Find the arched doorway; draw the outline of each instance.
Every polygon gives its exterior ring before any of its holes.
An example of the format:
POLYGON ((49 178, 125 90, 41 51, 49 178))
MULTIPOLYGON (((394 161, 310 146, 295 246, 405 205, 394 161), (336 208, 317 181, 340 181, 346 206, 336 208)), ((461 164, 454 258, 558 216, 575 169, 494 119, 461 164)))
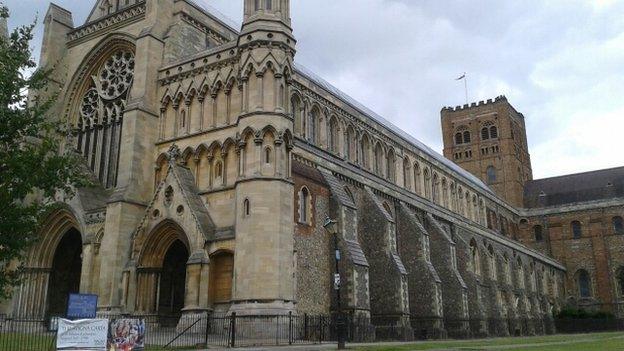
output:
POLYGON ((164 317, 179 317, 184 306, 185 298, 186 264, 189 258, 189 254, 187 248, 180 240, 175 240, 168 249, 164 258, 160 277, 158 307, 158 314, 164 317))
POLYGON ((50 272, 47 296, 47 305, 46 316, 64 316, 66 312, 67 308, 68 297, 70 293, 78 293, 80 289, 80 284, 82 265, 82 240, 80 232, 73 228, 64 234, 56 248, 52 262, 50 272))
POLYGON ((231 302, 232 292, 232 284, 233 276, 234 258, 233 254, 229 252, 221 252, 211 257, 210 262, 210 280, 209 289, 210 301, 214 304, 225 304, 231 302))
POLYGON ((167 325, 176 325, 186 305, 186 285, 190 247, 186 234, 178 224, 172 221, 167 220, 160 223, 144 238, 134 239, 141 244, 136 248, 140 258, 137 270, 137 289, 136 312, 151 314, 160 316, 160 323, 167 325))

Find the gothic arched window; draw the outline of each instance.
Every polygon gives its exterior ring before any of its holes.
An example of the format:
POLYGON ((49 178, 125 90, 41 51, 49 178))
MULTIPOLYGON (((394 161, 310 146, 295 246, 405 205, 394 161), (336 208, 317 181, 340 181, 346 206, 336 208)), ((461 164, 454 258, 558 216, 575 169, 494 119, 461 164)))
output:
POLYGON ((265 154, 264 156, 265 160, 265 164, 269 164, 271 163, 272 155, 272 151, 270 147, 266 147, 265 150, 265 154))
POLYGON ((542 226, 538 225, 536 225, 533 227, 534 237, 536 242, 540 242, 543 241, 543 230, 542 226))
POLYGON ((413 164, 414 182, 414 192, 419 195, 421 195, 421 174, 420 167, 418 162, 417 162, 413 164))
POLYGON ((126 49, 121 49, 115 52, 90 74, 91 79, 80 101, 78 121, 74 132, 77 142, 76 148, 86 160, 89 167, 102 184, 108 188, 115 187, 117 183, 118 166, 121 143, 121 132, 123 124, 123 116, 128 96, 133 82, 135 62, 133 52, 126 49))
POLYGON ((431 177, 428 169, 426 168, 425 167, 424 174, 424 197, 428 199, 431 199, 431 190, 432 192, 431 183, 431 177))
POLYGON ((471 135, 469 131, 464 131, 463 134, 463 142, 466 143, 470 143, 471 141, 471 135))
POLYGON ((620 216, 615 216, 617 217, 613 217, 612 221, 614 232, 617 234, 624 234, 624 222, 622 217, 620 216))
POLYGON ((577 279, 579 295, 582 298, 586 298, 591 297, 591 282, 589 273, 585 270, 579 270, 577 273, 577 279))
POLYGON ((481 275, 481 270, 480 257, 478 247, 476 242, 473 238, 470 243, 470 247, 472 263, 473 272, 477 275, 481 275))
POLYGON ((302 132, 303 122, 302 118, 301 117, 301 105, 300 100, 297 95, 293 95, 291 99, 291 113, 293 117, 294 121, 294 125, 295 131, 296 134, 300 134, 302 132))
POLYGON ((338 123, 335 117, 332 116, 330 120, 330 127, 328 133, 328 140, 329 150, 334 153, 337 153, 339 150, 338 146, 339 142, 338 143, 339 128, 338 123))
POLYGON ((318 139, 320 131, 319 132, 320 111, 315 107, 314 107, 311 112, 309 118, 309 131, 308 140, 314 144, 318 144, 318 139))
POLYGON ((487 127, 483 127, 481 131, 481 139, 484 140, 488 140, 490 137, 489 129, 487 127))
POLYGON ((347 128, 345 153, 347 157, 350 161, 355 162, 357 159, 357 151, 356 153, 357 147, 357 139, 356 134, 354 129, 351 125, 347 128))
POLYGON ((459 132, 455 134, 455 144, 457 144, 458 145, 463 143, 463 136, 461 132, 459 132))
POLYGON ((491 126, 490 129, 490 138, 494 139, 498 138, 498 131, 496 126, 491 126))
POLYGON ((410 163, 408 158, 407 157, 404 159, 403 166, 403 171, 404 187, 409 190, 411 190, 412 189, 410 173, 410 163))
POLYGON ((573 238, 576 239, 580 239, 582 236, 582 226, 580 222, 578 221, 573 221, 571 224, 571 229, 573 234, 573 238))
POLYGON ((311 197, 308 188, 304 186, 301 189, 299 193, 299 222, 305 224, 310 224, 310 207, 311 197))
POLYGON ((377 143, 375 147, 374 156, 374 171, 377 175, 382 176, 382 172, 383 156, 383 151, 382 147, 380 143, 377 143))
POLYGON ((221 162, 220 161, 216 163, 215 168, 215 178, 218 179, 222 178, 223 176, 223 166, 221 162))

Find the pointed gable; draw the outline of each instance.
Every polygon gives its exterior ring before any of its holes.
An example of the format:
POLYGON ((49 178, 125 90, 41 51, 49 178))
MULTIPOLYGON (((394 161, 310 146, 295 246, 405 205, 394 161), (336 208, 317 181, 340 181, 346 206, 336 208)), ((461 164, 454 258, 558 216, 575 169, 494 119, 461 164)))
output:
POLYGON ((135 232, 134 245, 134 253, 138 254, 152 231, 162 223, 167 221, 176 223, 184 232, 187 238, 192 252, 203 248, 206 242, 216 240, 216 227, 202 199, 196 186, 194 177, 190 169, 175 162, 180 156, 179 149, 174 144, 168 153, 169 165, 167 172, 157 189, 147 209, 143 219, 135 232))
POLYGON ((90 13, 87 19, 86 23, 92 22, 107 16, 125 8, 132 6, 138 3, 144 2, 146 0, 129 0, 125 1, 109 0, 98 0, 95 4, 90 13))

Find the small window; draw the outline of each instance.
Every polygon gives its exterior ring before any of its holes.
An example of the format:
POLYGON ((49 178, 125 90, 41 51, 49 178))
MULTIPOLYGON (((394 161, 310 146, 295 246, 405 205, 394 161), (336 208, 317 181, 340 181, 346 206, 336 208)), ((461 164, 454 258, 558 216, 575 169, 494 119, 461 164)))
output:
POLYGON ((180 126, 181 128, 185 128, 186 126, 186 111, 183 110, 181 113, 180 118, 180 126))
POLYGON ((245 199, 243 203, 243 213, 244 217, 249 217, 251 212, 250 209, 250 203, 249 199, 245 199))
POLYGON ((215 177, 217 178, 221 178, 223 175, 223 167, 221 162, 217 162, 215 166, 215 177))
POLYGON ((492 126, 491 128, 490 126, 490 138, 494 139, 498 138, 498 131, 496 126, 492 126))
POLYGON ((166 188, 165 192, 165 196, 164 203, 166 206, 170 206, 173 200, 174 192, 173 188, 170 186, 166 188))
POLYGON ((580 222, 578 221, 573 221, 571 224, 571 229, 573 234, 573 238, 576 239, 580 239, 582 236, 582 226, 580 222))
POLYGON ((306 187, 302 187, 299 193, 299 223, 309 224, 309 211, 310 195, 309 191, 306 187))
POLYGON ((466 143, 470 143, 471 141, 471 135, 469 131, 465 131, 463 134, 463 142, 466 143))
POLYGON ((261 10, 260 9, 260 0, 255 0, 255 11, 261 10))
POLYGON ((488 140, 490 137, 489 129, 486 127, 481 129, 481 136, 482 140, 488 140))
POLYGON ((271 148, 267 147, 265 150, 265 162, 266 164, 270 164, 271 162, 272 156, 271 158, 272 152, 271 148))
POLYGON ((588 272, 584 270, 580 270, 578 273, 578 282, 579 294, 581 298, 587 298, 591 297, 591 284, 590 277, 588 272))
POLYGON ((612 221, 614 232, 617 234, 624 234, 624 222, 622 217, 620 216, 615 216, 617 217, 613 217, 612 221))
POLYGON ((457 133, 455 136, 455 143, 458 145, 463 143, 463 138, 462 133, 457 133))
POLYGON ((266 10, 272 10, 272 0, 265 0, 266 8, 266 10))
POLYGON ((496 169, 495 170, 494 166, 489 166, 486 171, 487 175, 488 184, 492 184, 496 182, 497 178, 496 169))
POLYGON ((543 230, 542 226, 538 225, 536 225, 533 227, 534 237, 536 242, 540 242, 543 241, 543 230))

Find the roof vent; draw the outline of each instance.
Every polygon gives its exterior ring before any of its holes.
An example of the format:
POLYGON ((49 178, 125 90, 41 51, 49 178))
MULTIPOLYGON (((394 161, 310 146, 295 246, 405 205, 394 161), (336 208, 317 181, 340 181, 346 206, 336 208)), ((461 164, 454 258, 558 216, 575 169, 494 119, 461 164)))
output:
POLYGON ((607 187, 613 187, 613 183, 609 182, 607 183, 607 187))

